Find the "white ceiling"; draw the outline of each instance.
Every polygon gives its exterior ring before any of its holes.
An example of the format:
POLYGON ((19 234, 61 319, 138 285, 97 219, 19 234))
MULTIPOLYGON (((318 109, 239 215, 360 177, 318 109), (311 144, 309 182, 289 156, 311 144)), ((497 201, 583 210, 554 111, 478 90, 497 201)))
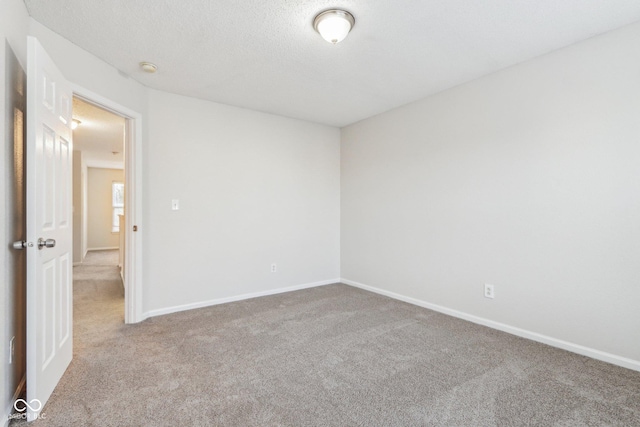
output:
POLYGON ((124 132, 125 120, 121 117, 84 101, 75 97, 73 99, 73 118, 78 120, 82 123, 73 131, 73 140, 74 150, 86 152, 97 152, 110 153, 106 157, 114 161, 122 161, 124 148, 124 132))
POLYGON ((90 1, 84 0, 24 0, 33 18, 147 86, 170 92, 336 126, 343 126, 590 37, 640 20, 640 1, 636 0, 309 0, 191 0, 187 1, 129 0, 90 1), (334 46, 324 41, 312 28, 312 20, 319 11, 335 7, 347 9, 356 17, 355 27, 346 40, 334 46), (159 70, 155 75, 143 74, 138 65, 141 60, 157 63, 159 70))

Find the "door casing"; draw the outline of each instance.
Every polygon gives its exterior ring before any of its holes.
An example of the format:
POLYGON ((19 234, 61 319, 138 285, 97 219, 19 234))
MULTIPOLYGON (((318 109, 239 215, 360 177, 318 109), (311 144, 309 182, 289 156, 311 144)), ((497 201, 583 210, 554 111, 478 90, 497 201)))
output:
POLYGON ((125 118, 125 207, 125 222, 126 226, 125 235, 125 269, 124 273, 125 291, 125 323, 136 323, 145 319, 142 309, 142 236, 144 230, 141 225, 142 211, 142 115, 111 100, 75 84, 71 83, 73 95, 87 102, 125 118))

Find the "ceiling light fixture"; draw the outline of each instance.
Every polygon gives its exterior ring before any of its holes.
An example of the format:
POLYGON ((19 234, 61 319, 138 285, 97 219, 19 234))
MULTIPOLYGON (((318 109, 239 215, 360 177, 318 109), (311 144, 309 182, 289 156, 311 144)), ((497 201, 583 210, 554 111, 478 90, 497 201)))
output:
POLYGON ((313 22, 314 29, 327 41, 334 44, 344 40, 355 24, 355 19, 351 13, 343 10, 331 9, 320 13, 315 18, 313 22))
POLYGON ((75 130, 81 123, 81 121, 76 119, 72 119, 72 123, 71 126, 72 130, 75 130))
POLYGON ((158 67, 154 64, 149 62, 142 62, 141 61, 140 66, 142 69, 144 71, 148 73, 154 73, 156 72, 158 67))

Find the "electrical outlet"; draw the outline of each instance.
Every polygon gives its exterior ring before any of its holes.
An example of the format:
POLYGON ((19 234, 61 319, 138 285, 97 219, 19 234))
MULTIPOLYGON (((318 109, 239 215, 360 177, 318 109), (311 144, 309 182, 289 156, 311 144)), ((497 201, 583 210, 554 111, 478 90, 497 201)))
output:
POLYGON ((494 286, 490 284, 485 284, 484 287, 484 296, 487 298, 493 299, 494 297, 494 286))
POLYGON ((172 204, 171 202, 172 210, 179 210, 179 200, 177 199, 172 199, 172 204))
POLYGON ((271 263, 271 273, 276 273, 277 271, 277 266, 274 262, 272 265, 271 263))
POLYGON ((12 364, 15 353, 15 336, 11 338, 9 346, 9 364, 12 364))

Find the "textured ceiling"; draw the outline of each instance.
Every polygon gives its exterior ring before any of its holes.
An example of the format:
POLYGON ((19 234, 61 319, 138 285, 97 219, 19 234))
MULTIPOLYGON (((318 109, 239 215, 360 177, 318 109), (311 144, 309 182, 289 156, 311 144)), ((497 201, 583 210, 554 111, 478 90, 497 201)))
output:
POLYGON ((640 20, 640 0, 334 0, 234 0, 134 0, 89 1, 85 0, 24 0, 33 18, 147 86, 175 93, 336 126, 343 126, 590 37, 640 20), (356 17, 355 27, 346 40, 334 46, 324 41, 312 28, 312 20, 319 11, 335 7, 346 8, 356 17), (145 74, 137 67, 140 61, 155 62, 160 70, 154 75, 145 74))
POLYGON ((121 117, 74 97, 73 100, 73 118, 78 120, 82 123, 73 131, 73 138, 74 150, 89 152, 116 152, 112 160, 117 161, 121 161, 124 147, 124 132, 125 120, 121 117))

